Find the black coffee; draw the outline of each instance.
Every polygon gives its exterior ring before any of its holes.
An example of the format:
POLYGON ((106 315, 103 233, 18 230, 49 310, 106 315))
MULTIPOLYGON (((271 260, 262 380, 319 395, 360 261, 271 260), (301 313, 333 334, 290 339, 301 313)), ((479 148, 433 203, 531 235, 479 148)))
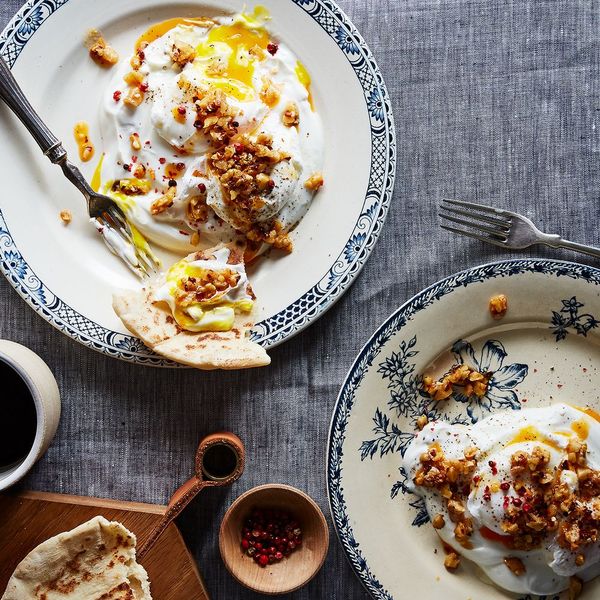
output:
POLYGON ((0 360, 0 469, 5 469, 21 462, 27 455, 32 448, 36 433, 37 415, 33 398, 28 387, 21 377, 8 365, 0 360))
POLYGON ((216 479, 222 479, 232 474, 236 469, 238 461, 237 452, 229 445, 221 443, 217 443, 209 447, 206 451, 203 458, 203 467, 205 474, 209 477, 216 479))

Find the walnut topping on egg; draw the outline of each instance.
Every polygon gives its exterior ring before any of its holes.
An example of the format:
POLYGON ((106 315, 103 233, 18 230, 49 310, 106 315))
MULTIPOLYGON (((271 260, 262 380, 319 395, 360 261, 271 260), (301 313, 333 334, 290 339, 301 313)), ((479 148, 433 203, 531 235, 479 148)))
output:
POLYGON ((194 61, 196 54, 194 47, 180 40, 176 40, 172 46, 169 54, 173 62, 182 69, 187 63, 194 61))
POLYGON ((156 200, 155 200, 151 206, 150 211, 152 215, 156 215, 160 214, 166 210, 173 205, 176 194, 176 188, 177 187, 173 186, 168 188, 167 192, 156 200))

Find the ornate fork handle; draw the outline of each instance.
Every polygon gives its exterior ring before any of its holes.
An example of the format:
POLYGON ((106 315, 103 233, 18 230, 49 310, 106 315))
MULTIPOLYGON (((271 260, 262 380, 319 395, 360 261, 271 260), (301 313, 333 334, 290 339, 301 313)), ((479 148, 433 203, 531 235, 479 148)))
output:
POLYGON ((590 255, 596 258, 600 258, 600 249, 590 246, 566 240, 557 235, 555 236, 548 236, 557 239, 542 240, 539 242, 554 248, 563 248, 590 255))
POLYGON ((42 120, 27 99, 4 60, 0 56, 0 97, 21 121, 31 134, 45 155, 55 164, 65 160, 67 153, 60 141, 50 130, 42 120))

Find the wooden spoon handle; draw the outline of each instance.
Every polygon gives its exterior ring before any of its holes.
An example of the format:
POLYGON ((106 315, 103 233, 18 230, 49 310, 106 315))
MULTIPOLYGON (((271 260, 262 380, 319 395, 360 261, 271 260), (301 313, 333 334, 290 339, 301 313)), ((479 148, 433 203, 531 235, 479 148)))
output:
POLYGON ((243 471, 245 463, 245 452, 243 444, 239 438, 230 432, 221 432, 206 436, 200 443, 196 454, 195 469, 195 475, 177 489, 171 498, 163 517, 147 539, 137 551, 137 557, 141 560, 157 541, 162 534, 169 525, 204 487, 215 487, 229 485, 239 478, 243 471), (236 458, 235 466, 231 473, 221 478, 213 478, 207 471, 204 464, 205 455, 211 448, 218 445, 225 445, 235 454, 236 458))
POLYGON ((211 483, 194 477, 178 488, 172 497, 165 513, 162 519, 152 532, 150 536, 138 550, 136 555, 140 561, 156 542, 169 525, 204 487, 211 483))

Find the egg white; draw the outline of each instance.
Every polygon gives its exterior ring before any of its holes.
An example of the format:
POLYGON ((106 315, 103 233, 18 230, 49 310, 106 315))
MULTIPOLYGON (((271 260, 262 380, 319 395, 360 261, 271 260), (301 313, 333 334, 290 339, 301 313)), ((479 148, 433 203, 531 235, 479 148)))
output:
MULTIPOLYGON (((121 61, 103 98, 101 116, 101 128, 105 155, 102 165, 101 179, 105 183, 132 176, 122 165, 132 165, 132 157, 156 172, 156 183, 147 195, 127 197, 126 205, 127 216, 146 238, 164 248, 180 253, 189 253, 192 234, 197 231, 200 235, 200 246, 205 247, 232 240, 236 237, 235 223, 225 202, 219 181, 206 168, 206 153, 210 147, 207 139, 194 126, 195 110, 192 104, 185 102, 177 83, 182 75, 194 84, 206 83, 204 58, 200 55, 181 70, 173 66, 169 52, 176 39, 197 47, 206 42, 209 29, 204 27, 180 24, 150 43, 144 50, 144 61, 140 70, 146 77, 148 91, 142 104, 133 110, 113 98, 113 93, 118 90, 125 96, 129 87, 122 79, 131 69, 128 59, 121 61), (177 180, 177 195, 173 206, 159 215, 150 215, 150 205, 164 193, 164 170, 167 163, 184 163, 183 177, 177 180), (205 223, 197 224, 189 221, 185 209, 190 198, 199 194, 198 186, 205 186, 210 216, 205 223), (180 122, 173 117, 172 108, 181 105, 186 106, 185 118, 180 122), (142 149, 134 152, 130 144, 130 135, 138 133, 142 149), (194 171, 202 176, 193 176, 194 171)), ((279 43, 275 56, 265 52, 265 60, 255 61, 252 79, 253 98, 240 99, 228 94, 228 102, 237 112, 240 133, 265 133, 272 136, 274 148, 285 151, 292 158, 275 166, 271 175, 275 183, 274 191, 264 197, 266 202, 258 216, 260 222, 276 218, 287 231, 296 225, 309 208, 314 193, 304 187, 304 181, 323 167, 323 133, 320 118, 312 108, 307 88, 300 80, 296 70, 297 58, 284 44, 279 43), (263 77, 267 77, 279 87, 281 96, 277 104, 270 108, 260 100, 259 92, 263 84, 263 77), (300 122, 299 127, 285 127, 280 116, 288 102, 295 102, 299 108, 300 122)), ((216 43, 210 46, 211 57, 226 61, 231 51, 227 44, 216 43)), ((230 25, 246 18, 238 16, 216 18, 218 25, 230 25)))
MULTIPOLYGON (((578 439, 572 423, 585 422, 590 430, 586 440, 588 449, 587 461, 590 468, 600 469, 600 422, 578 409, 565 404, 556 404, 548 407, 498 412, 470 426, 452 424, 442 421, 427 424, 415 437, 407 449, 403 461, 410 480, 409 489, 424 498, 429 516, 441 514, 446 518, 444 527, 436 531, 444 542, 456 549, 458 553, 476 563, 490 580, 500 587, 515 593, 545 595, 557 593, 568 588, 570 575, 576 575, 585 582, 600 574, 600 543, 586 547, 583 552, 586 558, 584 565, 579 568, 575 563, 575 554, 559 546, 554 535, 548 536, 540 548, 528 551, 509 550, 503 543, 482 537, 479 529, 486 527, 496 533, 505 534, 499 526, 503 516, 503 491, 492 493, 490 502, 481 498, 487 481, 511 481, 510 456, 520 450, 530 453, 535 446, 541 446, 550 452, 550 468, 555 467, 564 457, 569 439, 578 439), (412 481, 421 464, 419 458, 434 441, 438 443, 447 457, 451 459, 464 458, 463 450, 474 445, 480 450, 476 474, 481 481, 471 492, 467 500, 467 515, 473 519, 474 530, 470 540, 473 548, 467 549, 459 545, 454 536, 454 524, 449 518, 445 503, 435 490, 417 486, 412 481), (506 556, 519 557, 525 566, 527 571, 518 577, 503 564, 506 556), (534 427, 540 435, 535 441, 513 441, 525 427, 534 427), (493 476, 488 461, 496 462, 497 474, 493 476)), ((567 482, 577 486, 576 478, 567 482)))

